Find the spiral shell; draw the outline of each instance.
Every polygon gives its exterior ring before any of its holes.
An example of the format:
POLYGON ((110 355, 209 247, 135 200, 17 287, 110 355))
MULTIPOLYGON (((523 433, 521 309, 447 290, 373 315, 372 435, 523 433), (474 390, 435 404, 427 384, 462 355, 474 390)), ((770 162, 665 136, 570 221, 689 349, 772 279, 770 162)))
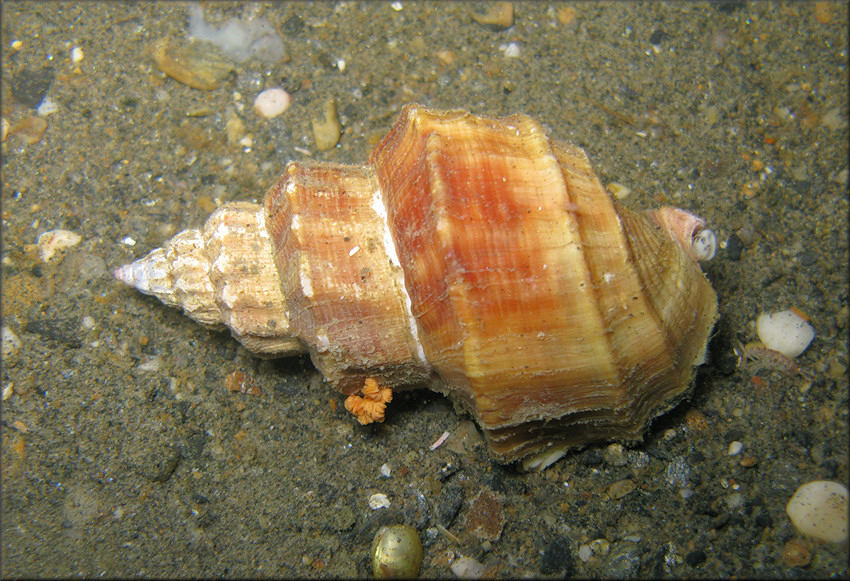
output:
POLYGON ((523 458, 526 469, 544 468, 570 448, 598 440, 637 441, 651 420, 688 395, 694 368, 703 362, 709 335, 716 318, 716 298, 696 259, 713 256, 714 238, 701 219, 672 207, 639 214, 620 205, 606 193, 582 149, 552 140, 538 123, 523 114, 497 120, 408 104, 390 133, 373 149, 368 165, 353 166, 325 163, 290 162, 261 205, 228 203, 213 213, 203 230, 184 231, 143 259, 115 271, 119 279, 176 307, 209 327, 227 327, 250 350, 270 356, 307 352, 330 384, 345 394, 356 394, 370 377, 389 389, 426 385, 451 397, 476 418, 497 460, 508 462, 523 458))

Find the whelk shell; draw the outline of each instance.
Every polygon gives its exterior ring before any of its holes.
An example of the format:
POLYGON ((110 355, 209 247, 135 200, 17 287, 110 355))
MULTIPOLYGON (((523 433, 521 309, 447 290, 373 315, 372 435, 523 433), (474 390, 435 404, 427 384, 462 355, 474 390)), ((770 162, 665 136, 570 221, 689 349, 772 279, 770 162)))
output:
POLYGON ((439 111, 412 104, 404 107, 397 123, 371 153, 369 164, 356 166, 310 162, 290 162, 261 205, 242 202, 228 203, 214 212, 203 229, 183 231, 144 258, 116 270, 115 277, 212 327, 228 327, 236 339, 258 354, 278 356, 307 352, 330 384, 346 395, 359 394, 367 378, 393 390, 425 385, 457 400, 478 422, 496 459, 506 462, 522 459, 525 469, 543 469, 571 448, 598 440, 638 441, 651 420, 689 394, 694 368, 702 363, 717 310, 716 296, 696 260, 713 256, 714 238, 701 219, 672 207, 639 214, 620 205, 606 193, 582 149, 550 139, 539 124, 523 114, 494 120, 459 111, 439 111))

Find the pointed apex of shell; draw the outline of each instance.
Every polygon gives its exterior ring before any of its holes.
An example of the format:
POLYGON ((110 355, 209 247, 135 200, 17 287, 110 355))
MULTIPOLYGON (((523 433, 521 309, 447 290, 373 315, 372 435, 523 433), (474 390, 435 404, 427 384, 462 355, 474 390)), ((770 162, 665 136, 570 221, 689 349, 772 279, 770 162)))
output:
POLYGON ((113 277, 131 287, 135 288, 141 292, 146 293, 151 292, 144 277, 139 277, 136 273, 136 262, 132 263, 126 264, 113 270, 113 277))

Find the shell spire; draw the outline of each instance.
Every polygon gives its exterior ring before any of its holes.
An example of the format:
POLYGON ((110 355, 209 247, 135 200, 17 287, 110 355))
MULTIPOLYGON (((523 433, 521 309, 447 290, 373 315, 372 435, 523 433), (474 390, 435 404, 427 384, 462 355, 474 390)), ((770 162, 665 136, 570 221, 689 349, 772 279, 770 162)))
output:
POLYGON ((409 105, 363 166, 291 161, 260 205, 234 202, 215 211, 203 230, 186 230, 143 259, 116 271, 116 278, 183 310, 206 326, 226 326, 249 349, 271 356, 307 351, 328 382, 349 397, 346 404, 361 422, 381 420, 392 389, 425 385, 450 396, 478 421, 497 460, 522 460, 526 469, 543 469, 573 447, 597 440, 639 441, 651 420, 689 395, 694 367, 703 362, 708 338, 717 315, 716 298, 697 261, 713 256, 714 238, 701 219, 679 209, 665 208, 646 214, 632 212, 609 197, 580 148, 549 139, 541 125, 523 114, 499 119, 409 105))

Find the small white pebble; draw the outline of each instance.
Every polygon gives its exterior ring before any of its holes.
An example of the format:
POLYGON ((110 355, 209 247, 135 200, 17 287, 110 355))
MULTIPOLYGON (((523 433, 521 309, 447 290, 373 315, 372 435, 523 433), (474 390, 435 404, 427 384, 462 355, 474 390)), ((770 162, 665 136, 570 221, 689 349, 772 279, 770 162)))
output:
POLYGON ((95 325, 95 321, 93 317, 89 316, 84 316, 81 321, 81 325, 83 329, 88 330, 93 329, 95 325))
POLYGON ((381 493, 377 493, 370 496, 368 503, 371 509, 375 510, 383 508, 388 508, 391 504, 389 499, 386 494, 381 493))
POLYGON ((799 487, 786 506, 786 511, 793 524, 802 534, 835 543, 845 543, 848 538, 848 492, 846 487, 840 483, 829 481, 811 481, 799 487))
POLYGON ((815 330, 808 322, 791 310, 769 314, 765 313, 758 316, 756 323, 756 329, 760 340, 767 348, 777 351, 790 358, 796 357, 806 350, 815 336, 815 330))
POLYGON ((162 368, 163 364, 163 360, 158 356, 156 357, 146 358, 139 363, 138 369, 142 371, 155 372, 162 368))
POLYGON ((45 117, 57 111, 59 107, 57 103, 48 97, 45 97, 41 103, 38 107, 36 111, 37 115, 41 117, 45 117))
POLYGON ((477 579, 482 577, 485 571, 485 566, 475 559, 471 557, 461 556, 452 562, 450 569, 455 576, 464 579, 477 579))
POLYGON ((14 382, 9 382, 3 387, 2 394, 2 401, 8 400, 14 392, 14 382))
POLYGON ((391 476, 391 468, 388 463, 384 463, 380 468, 381 477, 388 478, 391 476))
POLYGON ((391 3, 391 5, 392 9, 396 11, 400 11, 404 8, 402 3, 403 2, 395 1, 391 3))
POLYGON ((76 47, 71 50, 71 59, 72 63, 79 63, 84 59, 84 55, 83 51, 80 47, 76 47))
POLYGON ((579 547, 578 554, 579 557, 582 562, 587 562, 591 558, 592 554, 592 550, 589 545, 583 544, 579 547))
POLYGON ((738 441, 734 441, 729 444, 728 451, 728 455, 733 456, 737 455, 741 452, 743 448, 743 444, 738 441))
POLYGON ((4 325, 5 326, 0 327, 0 347, 2 350, 0 352, 4 358, 16 353, 22 347, 22 342, 17 336, 9 327, 4 325))
POLYGON ((519 46, 516 42, 510 42, 512 43, 502 44, 499 48, 503 51, 505 58, 518 58, 521 54, 521 50, 519 46))
POLYGON ((121 240, 121 243, 128 246, 133 246, 137 243, 136 242, 132 237, 127 236, 121 240))
POLYGON ((257 114, 267 119, 271 119, 279 115, 288 109, 292 100, 290 94, 282 88, 272 88, 264 91, 259 94, 255 100, 253 107, 257 114))

